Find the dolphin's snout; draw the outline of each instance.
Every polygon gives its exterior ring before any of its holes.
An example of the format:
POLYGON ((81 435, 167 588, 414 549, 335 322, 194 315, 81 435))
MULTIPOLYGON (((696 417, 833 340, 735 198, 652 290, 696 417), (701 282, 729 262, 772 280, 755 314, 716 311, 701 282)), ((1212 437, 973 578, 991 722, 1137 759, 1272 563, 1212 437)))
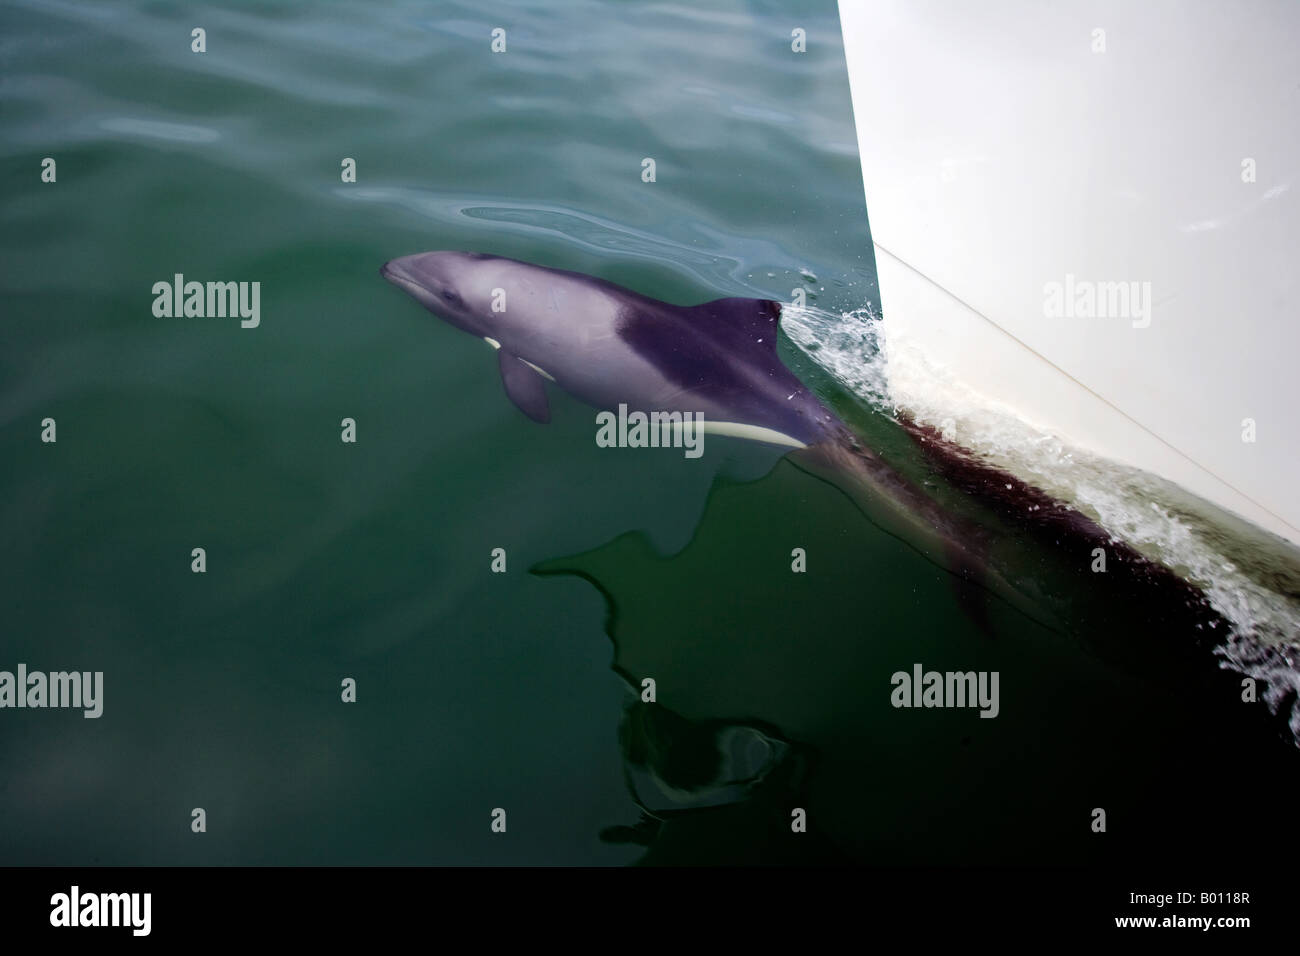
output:
POLYGON ((410 279, 411 277, 407 271, 401 267, 401 259, 394 259, 386 262, 380 268, 380 275, 387 280, 392 281, 399 279, 410 279))
POLYGON ((417 289, 426 289, 430 283, 422 280, 419 274, 406 266, 402 258, 397 258, 384 263, 379 270, 381 276, 389 282, 412 293, 417 289))
POLYGON ((439 252, 431 252, 398 257, 386 262, 379 272, 386 279, 397 284, 415 285, 431 290, 444 285, 449 271, 455 264, 451 254, 439 252))

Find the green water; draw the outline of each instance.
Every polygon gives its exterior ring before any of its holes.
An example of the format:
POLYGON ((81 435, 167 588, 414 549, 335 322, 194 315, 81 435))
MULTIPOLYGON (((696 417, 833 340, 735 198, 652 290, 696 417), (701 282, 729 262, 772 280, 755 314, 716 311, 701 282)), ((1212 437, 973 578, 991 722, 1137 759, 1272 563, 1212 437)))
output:
MULTIPOLYGON (((1187 752, 1187 721, 1203 707, 1091 646, 997 606, 992 637, 965 615, 944 573, 869 522, 842 494, 754 445, 711 439, 703 459, 595 446, 593 411, 553 390, 551 425, 532 424, 504 398, 491 349, 434 318, 377 275, 384 260, 428 249, 475 249, 592 274, 678 304, 737 294, 788 300, 797 286, 829 310, 877 305, 870 240, 835 4, 770 3, 238 4, 35 2, 0 5, 0 161, 4 174, 0 268, 0 593, 5 613, 0 668, 104 671, 104 716, 49 710, 0 710, 0 863, 540 863, 1081 860, 1107 856, 1088 830, 1089 809, 1102 804, 1153 826, 1188 777, 1164 776, 1187 752), (892 710, 888 675, 913 665, 1001 671, 1003 712, 892 710), (237 319, 154 317, 151 287, 173 277, 261 283, 261 326, 244 330, 237 319), (752 780, 721 788, 714 733, 739 726, 752 780), (675 792, 628 781, 648 764, 675 792), (647 675, 658 682, 655 708, 631 693, 647 675), (792 807, 809 812, 809 833, 790 834, 792 807), (809 573, 790 573, 793 547, 808 551, 809 573), (792 28, 807 30, 807 53, 790 51, 792 28), (191 52, 192 28, 206 29, 207 53, 191 52), (207 811, 207 833, 190 832, 194 807, 207 811), (57 182, 41 182, 42 158, 57 160, 57 182), (496 547, 507 549, 507 573, 488 569, 496 547), (506 29, 506 53, 490 51, 492 28, 506 29), (341 182, 342 159, 356 159, 357 183, 341 182), (356 420, 357 442, 340 441, 341 419, 356 420), (357 702, 340 701, 342 679, 356 679, 357 702), (507 833, 490 830, 495 807, 508 811, 507 833), (57 421, 57 443, 41 442, 43 419, 57 421), (190 571, 195 547, 206 549, 207 572, 190 571), (656 182, 642 182, 643 158, 656 159, 656 182), (640 800, 658 821, 638 828, 640 800)), ((784 342, 783 354, 880 445, 903 447, 892 424, 842 395, 784 342)))

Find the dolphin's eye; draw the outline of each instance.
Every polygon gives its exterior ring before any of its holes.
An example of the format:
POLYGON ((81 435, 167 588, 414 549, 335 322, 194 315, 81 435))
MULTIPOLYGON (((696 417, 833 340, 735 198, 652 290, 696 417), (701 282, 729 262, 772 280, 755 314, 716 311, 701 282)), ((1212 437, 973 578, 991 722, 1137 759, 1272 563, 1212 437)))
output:
POLYGON ((444 289, 442 293, 443 298, 449 303, 455 305, 459 305, 461 302, 461 296, 451 289, 444 289))

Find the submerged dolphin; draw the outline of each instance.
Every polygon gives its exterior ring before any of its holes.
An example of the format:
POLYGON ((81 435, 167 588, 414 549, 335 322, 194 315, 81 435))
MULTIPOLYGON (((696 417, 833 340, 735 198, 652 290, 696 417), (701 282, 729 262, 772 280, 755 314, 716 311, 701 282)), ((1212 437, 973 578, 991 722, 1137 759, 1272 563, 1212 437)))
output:
POLYGON ((549 422, 547 379, 588 405, 607 411, 621 405, 646 413, 704 413, 704 432, 737 436, 789 447, 806 468, 830 480, 857 500, 873 521, 961 578, 974 580, 983 549, 968 525, 947 512, 859 442, 844 423, 785 367, 776 352, 781 304, 770 300, 725 297, 694 306, 674 306, 590 276, 481 253, 437 251, 396 258, 383 265, 381 274, 452 325, 484 339, 496 349, 506 395, 527 415, 537 422, 549 422), (838 479, 847 474, 857 480, 846 483, 838 479))

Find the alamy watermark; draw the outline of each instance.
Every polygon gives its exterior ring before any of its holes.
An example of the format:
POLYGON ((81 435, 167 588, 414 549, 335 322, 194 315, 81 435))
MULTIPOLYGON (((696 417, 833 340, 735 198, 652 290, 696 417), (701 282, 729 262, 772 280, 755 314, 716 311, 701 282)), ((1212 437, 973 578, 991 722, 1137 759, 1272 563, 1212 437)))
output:
POLYGON ((685 458, 698 458, 703 454, 704 416, 702 412, 629 412, 627 404, 619 404, 617 413, 606 410, 596 414, 597 431, 596 444, 600 447, 663 447, 684 448, 685 458))
POLYGON ((891 693, 891 705, 896 708, 980 708, 980 718, 995 718, 999 712, 999 672, 976 671, 955 672, 924 671, 921 663, 916 663, 910 673, 903 671, 895 672, 890 679, 894 689, 891 693))
POLYGON ((50 924, 54 927, 130 927, 134 936, 148 936, 151 931, 151 893, 82 893, 78 885, 72 885, 68 893, 56 893, 51 896, 50 924))
POLYGON ((260 323, 260 281, 214 282, 185 281, 183 274, 177 272, 170 283, 164 279, 153 284, 152 291, 154 296, 153 315, 160 318, 181 317, 216 318, 239 317, 242 328, 256 328, 260 323))
POLYGON ((0 708, 70 708, 83 709, 85 718, 99 718, 103 709, 103 672, 52 672, 28 671, 25 663, 18 663, 16 672, 0 671, 0 708))
POLYGON ((1044 284, 1044 315, 1049 318, 1114 318, 1131 319, 1133 328, 1145 328, 1150 325, 1152 304, 1150 281, 1094 281, 1078 279, 1072 274, 1066 274, 1064 282, 1052 281, 1044 284))

